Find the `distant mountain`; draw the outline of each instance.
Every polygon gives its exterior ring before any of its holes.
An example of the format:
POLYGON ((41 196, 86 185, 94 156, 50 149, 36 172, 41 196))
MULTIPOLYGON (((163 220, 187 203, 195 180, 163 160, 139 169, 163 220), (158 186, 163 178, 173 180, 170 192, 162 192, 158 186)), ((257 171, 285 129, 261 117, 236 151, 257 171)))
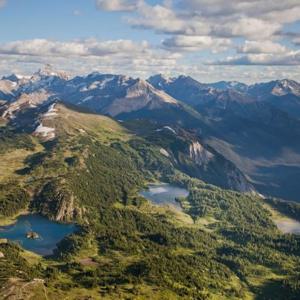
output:
POLYGON ((158 146, 162 154, 172 161, 172 164, 183 172, 193 177, 200 178, 205 181, 226 189, 237 190, 241 192, 246 192, 255 193, 255 189, 244 174, 231 162, 211 147, 203 143, 199 137, 195 133, 187 131, 178 126, 173 127, 167 126, 162 126, 156 123, 150 122, 143 120, 132 120, 122 124, 129 129, 153 144, 158 146))
POLYGON ((257 97, 258 99, 263 100, 270 97, 271 95, 276 96, 281 96, 292 95, 298 97, 300 97, 300 85, 298 82, 291 80, 285 79, 283 80, 278 80, 265 83, 260 83, 249 86, 248 90, 248 94, 249 93, 257 97))
POLYGON ((116 116, 125 113, 130 113, 135 111, 139 111, 143 109, 152 110, 159 109, 170 106, 178 107, 179 103, 169 95, 156 89, 148 83, 140 79, 134 79, 130 77, 119 75, 100 74, 94 73, 85 77, 77 77, 67 83, 68 85, 63 96, 70 103, 89 108, 93 111, 110 115, 111 116, 116 116))
POLYGON ((248 88, 248 85, 245 84, 240 82, 234 81, 219 81, 219 82, 208 84, 208 86, 209 86, 216 89, 224 91, 227 90, 232 89, 241 92, 246 92, 248 88))
POLYGON ((234 164, 252 179, 254 186, 262 193, 273 195, 296 200, 300 200, 298 196, 300 191, 297 183, 300 179, 300 108, 299 83, 288 80, 281 80, 247 86, 238 83, 230 84, 225 82, 208 87, 189 77, 180 76, 170 81, 160 76, 149 77, 149 82, 153 83, 157 88, 161 88, 173 97, 190 105, 206 119, 209 130, 199 129, 205 141, 234 164))
MULTIPOLYGON (((147 81, 122 75, 92 73, 86 76, 69 77, 63 72, 53 70, 49 65, 29 77, 23 78, 13 75, 0 79, 0 112, 1 120, 30 133, 39 126, 38 116, 46 106, 58 101, 73 105, 94 113, 107 115, 121 121, 147 120, 162 128, 166 126, 193 133, 183 152, 183 157, 189 158, 193 167, 189 168, 190 175, 205 179, 209 182, 225 187, 241 190, 252 190, 252 185, 262 193, 297 200, 300 189, 297 183, 300 179, 300 110, 299 83, 289 80, 281 80, 247 86, 241 83, 224 81, 210 84, 203 84, 188 76, 169 78, 159 75, 152 76, 147 81), (202 168, 197 163, 206 151, 213 153, 214 157, 222 157, 218 162, 218 167, 210 162, 202 168), (228 177, 230 167, 239 170, 241 181, 246 183, 243 187, 236 182, 229 184, 228 177), (214 177, 210 174, 212 170, 218 170, 214 177), (228 169, 221 160, 229 162, 228 169), (224 183, 219 179, 224 176, 224 183), (195 143, 190 150, 191 143, 195 143)), ((172 153, 180 168, 184 168, 184 164, 180 166, 179 153, 172 153)))

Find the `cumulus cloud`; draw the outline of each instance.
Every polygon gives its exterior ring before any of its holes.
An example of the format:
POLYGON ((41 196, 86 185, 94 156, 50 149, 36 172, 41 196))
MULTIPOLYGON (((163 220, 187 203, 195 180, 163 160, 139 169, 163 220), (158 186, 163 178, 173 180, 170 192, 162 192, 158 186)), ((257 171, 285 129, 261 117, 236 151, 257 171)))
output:
POLYGON ((173 52, 173 53, 157 48, 153 47, 146 42, 134 42, 130 40, 116 40, 100 41, 96 39, 78 40, 66 42, 57 41, 41 39, 17 41, 0 44, 0 72, 2 73, 11 67, 10 73, 15 70, 23 69, 28 73, 37 68, 42 64, 48 63, 76 74, 81 73, 87 73, 96 70, 107 73, 124 73, 124 74, 140 76, 154 72, 154 70, 161 72, 169 71, 176 67, 181 56, 181 54, 173 52))
POLYGON ((263 40, 272 37, 281 27, 281 25, 275 22, 271 23, 260 19, 254 18, 246 18, 242 17, 238 19, 230 21, 224 24, 218 24, 214 26, 213 25, 212 34, 219 36, 234 37, 240 37, 258 40, 263 40))
POLYGON ((238 47, 238 52, 241 53, 249 53, 254 54, 267 53, 271 54, 280 53, 285 53, 289 50, 284 46, 280 44, 270 41, 262 41, 264 42, 258 41, 250 41, 246 40, 243 46, 238 47))
POLYGON ((229 1, 225 0, 179 0, 178 7, 183 10, 194 11, 195 13, 203 15, 209 17, 231 17, 244 15, 246 17, 258 17, 268 19, 272 19, 277 18, 277 13, 286 13, 286 11, 292 12, 296 8, 300 7, 298 0, 263 0, 265 1, 257 0, 233 0, 229 1))
POLYGON ((187 29, 189 25, 183 20, 181 20, 171 8, 159 5, 152 6, 145 3, 139 6, 139 11, 138 9, 139 16, 135 18, 129 18, 128 21, 132 26, 147 29, 152 29, 158 32, 167 33, 184 33, 187 29))
POLYGON ((242 38, 253 40, 273 40, 278 38, 278 34, 282 29, 285 24, 294 22, 300 19, 300 2, 297 0, 268 0, 264 1, 256 0, 235 0, 231 1, 223 0, 180 0, 174 2, 174 5, 166 5, 162 4, 150 5, 142 1, 136 8, 137 15, 128 19, 129 24, 135 27, 154 30, 155 32, 174 35, 180 35, 193 36, 206 35, 211 37, 242 38))
POLYGON ((119 55, 127 55, 125 54, 133 55, 139 53, 143 53, 147 50, 149 50, 149 46, 147 42, 136 43, 130 40, 123 40, 101 41, 94 39, 80 40, 67 42, 55 41, 44 39, 35 39, 31 40, 26 40, 16 41, 0 44, 0 54, 15 55, 40 56, 59 56, 63 57, 72 56, 96 56, 119 55))
POLYGON ((231 39, 213 38, 210 36, 190 36, 181 35, 170 38, 163 40, 163 46, 168 49, 173 49, 177 51, 199 51, 208 49, 214 52, 219 52, 227 50, 231 43, 231 39))
POLYGON ((132 11, 136 9, 142 1, 143 0, 96 0, 96 4, 97 8, 102 10, 109 11, 132 11))
POLYGON ((164 33, 194 35, 205 34, 215 35, 264 39, 266 36, 270 37, 283 27, 284 24, 300 20, 300 2, 297 0, 288 0, 284 1, 278 0, 269 0, 263 1, 259 0, 235 0, 231 1, 223 0, 180 0, 175 2, 178 5, 151 5, 141 2, 137 9, 138 16, 130 19, 129 22, 134 26, 153 30, 164 33))
POLYGON ((264 54, 266 53, 258 54, 250 54, 243 56, 229 57, 223 60, 210 63, 216 65, 251 65, 274 66, 296 66, 300 65, 300 50, 298 51, 291 51, 287 53, 281 54, 264 54))

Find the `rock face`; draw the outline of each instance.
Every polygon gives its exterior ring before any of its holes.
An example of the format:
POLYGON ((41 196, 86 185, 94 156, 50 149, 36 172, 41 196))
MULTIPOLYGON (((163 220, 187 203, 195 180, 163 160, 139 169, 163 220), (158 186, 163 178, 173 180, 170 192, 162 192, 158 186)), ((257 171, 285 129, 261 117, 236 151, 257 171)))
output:
POLYGON ((191 143, 189 147, 189 155, 192 160, 197 164, 201 166, 203 165, 207 165, 210 160, 213 159, 214 155, 210 152, 205 149, 198 141, 191 143))
POLYGON ((5 257, 4 253, 0 251, 0 259, 5 257))
POLYGON ((112 116, 116 116, 123 113, 128 113, 140 110, 146 107, 151 110, 163 108, 165 104, 166 105, 177 105, 177 101, 167 94, 162 91, 157 90, 145 81, 139 79, 136 83, 131 86, 127 88, 125 97, 118 98, 105 108, 104 112, 112 116))
POLYGON ((213 149, 203 145, 198 141, 193 141, 189 146, 188 151, 189 158, 199 167, 195 171, 199 178, 207 182, 223 187, 223 188, 235 190, 241 192, 256 193, 254 188, 246 176, 232 163, 226 159, 220 154, 213 149))
POLYGON ((57 221, 70 221, 75 219, 81 215, 81 211, 77 208, 75 208, 73 195, 66 195, 68 196, 63 195, 59 195, 60 199, 59 204, 57 208, 58 208, 56 212, 55 219, 57 221))
POLYGON ((33 108, 47 101, 50 96, 51 95, 44 90, 42 90, 38 92, 29 93, 31 94, 23 93, 18 96, 14 102, 8 103, 3 107, 3 111, 1 114, 2 117, 8 119, 13 119, 17 113, 18 113, 29 108, 33 108))
POLYGON ((40 193, 33 202, 34 209, 40 213, 47 216, 52 220, 64 222, 69 222, 81 218, 82 213, 82 209, 75 207, 75 201, 74 197, 70 191, 64 187, 62 183, 56 182, 51 182, 46 184, 40 193))

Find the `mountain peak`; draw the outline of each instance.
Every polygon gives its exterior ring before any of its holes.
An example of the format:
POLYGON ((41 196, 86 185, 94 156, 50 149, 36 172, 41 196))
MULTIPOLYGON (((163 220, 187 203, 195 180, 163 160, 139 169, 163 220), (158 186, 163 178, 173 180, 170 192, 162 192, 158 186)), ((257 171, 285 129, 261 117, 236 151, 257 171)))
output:
POLYGON ((7 80, 12 82, 16 82, 16 83, 20 80, 19 76, 16 75, 16 74, 12 74, 8 76, 3 76, 1 80, 7 80))
POLYGON ((300 84, 295 81, 287 79, 285 79, 281 80, 275 81, 275 85, 273 89, 272 90, 272 94, 274 95, 281 96, 289 94, 293 94, 297 96, 300 96, 300 84))
POLYGON ((69 77, 65 71, 55 70, 52 65, 48 64, 47 64, 42 68, 41 68, 36 72, 33 74, 33 78, 42 79, 40 78, 51 77, 58 77, 62 79, 68 80, 69 78, 69 77))
POLYGON ((155 87, 159 89, 163 89, 164 85, 168 84, 172 82, 173 82, 174 78, 164 76, 164 75, 160 73, 152 76, 147 79, 147 83, 148 82, 155 87))

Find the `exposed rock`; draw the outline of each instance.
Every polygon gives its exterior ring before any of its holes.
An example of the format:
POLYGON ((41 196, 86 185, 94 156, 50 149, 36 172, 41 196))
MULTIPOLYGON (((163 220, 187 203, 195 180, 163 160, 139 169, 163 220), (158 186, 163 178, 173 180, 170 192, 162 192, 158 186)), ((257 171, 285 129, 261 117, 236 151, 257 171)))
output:
POLYGON ((189 149, 189 155, 192 160, 197 164, 201 166, 204 165, 206 165, 212 158, 213 160, 214 155, 203 147, 198 141, 197 141, 190 144, 189 149))
POLYGON ((26 238, 29 239, 39 239, 40 237, 38 233, 36 232, 30 231, 26 233, 26 238))
POLYGON ((122 97, 115 100, 106 108, 105 108, 104 112, 114 117, 122 113, 128 113, 140 110, 146 107, 151 110, 158 109, 163 107, 167 105, 177 105, 178 103, 174 98, 162 91, 156 89, 148 83, 146 81, 138 79, 135 84, 132 85, 127 88, 125 97, 122 97))
POLYGON ((5 257, 4 253, 0 251, 0 259, 5 257))
POLYGON ((16 114, 21 111, 26 109, 35 107, 40 104, 47 101, 50 96, 51 95, 44 90, 42 90, 37 92, 33 92, 29 94, 25 93, 23 93, 13 102, 6 106, 6 108, 2 114, 2 117, 7 119, 11 119, 15 117, 15 113, 16 114))
POLYGON ((161 148, 160 151, 161 154, 167 157, 170 157, 170 155, 165 149, 161 148))
POLYGON ((238 172, 237 170, 229 170, 228 173, 229 186, 233 189, 237 190, 241 192, 251 193, 256 194, 256 192, 254 188, 249 182, 242 172, 238 172))
POLYGON ((66 188, 65 188, 61 182, 50 182, 46 184, 36 199, 34 200, 33 205, 36 210, 42 214, 45 215, 51 219, 56 221, 69 222, 82 217, 82 209, 77 207, 76 206, 74 197, 70 191, 66 188))

